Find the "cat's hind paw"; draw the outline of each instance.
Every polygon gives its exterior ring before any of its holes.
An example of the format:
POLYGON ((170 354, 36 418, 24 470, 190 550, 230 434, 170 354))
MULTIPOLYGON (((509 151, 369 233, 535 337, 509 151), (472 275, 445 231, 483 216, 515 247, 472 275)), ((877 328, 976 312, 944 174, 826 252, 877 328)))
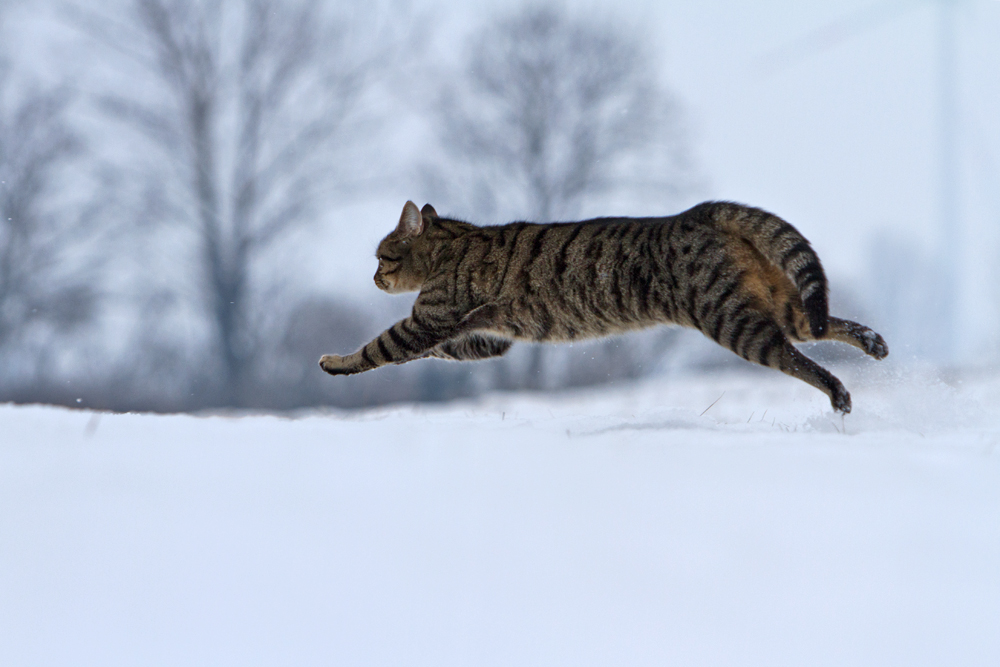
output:
POLYGON ((831 397, 831 404, 835 411, 845 415, 851 413, 852 405, 850 393, 842 386, 838 382, 838 386, 833 386, 833 393, 831 397))
POLYGON ((887 344, 883 337, 875 331, 869 329, 861 334, 861 338, 863 342, 865 352, 876 359, 880 360, 886 357, 889 352, 887 344))

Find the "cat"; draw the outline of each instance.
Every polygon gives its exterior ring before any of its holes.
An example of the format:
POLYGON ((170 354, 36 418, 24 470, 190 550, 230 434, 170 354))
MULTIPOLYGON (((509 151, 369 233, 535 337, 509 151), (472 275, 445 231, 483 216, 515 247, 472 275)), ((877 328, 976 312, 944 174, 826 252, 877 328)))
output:
POLYGON ((878 360, 888 356, 888 347, 882 336, 862 324, 829 316, 827 280, 819 259, 808 242, 791 224, 763 210, 729 202, 705 202, 674 216, 654 218, 599 218, 580 222, 540 224, 524 222, 485 227, 439 216, 429 203, 420 210, 408 200, 396 228, 378 244, 375 285, 390 294, 419 291, 410 316, 398 322, 356 352, 347 356, 323 355, 320 367, 332 375, 347 375, 425 357, 459 360, 484 359, 504 355, 515 341, 569 341, 615 334, 659 324, 677 324, 694 328, 746 360, 780 370, 827 393, 834 411, 850 413, 852 399, 840 380, 792 346, 792 341, 835 340, 851 344, 878 360))

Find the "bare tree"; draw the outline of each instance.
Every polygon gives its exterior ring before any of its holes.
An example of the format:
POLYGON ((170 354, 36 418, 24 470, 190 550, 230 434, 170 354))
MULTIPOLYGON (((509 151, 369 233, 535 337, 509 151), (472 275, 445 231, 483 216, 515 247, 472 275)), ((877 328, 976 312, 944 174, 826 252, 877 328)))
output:
POLYGON ((457 168, 436 174, 443 186, 456 184, 443 195, 480 213, 489 212, 541 221, 578 215, 588 201, 622 194, 663 205, 689 185, 690 174, 675 102, 657 81, 654 61, 637 42, 609 26, 576 20, 551 7, 533 7, 484 27, 471 40, 463 76, 447 86, 438 108, 443 148, 457 168), (476 200, 462 199, 459 191, 471 192, 476 200), (472 184, 461 177, 463 172, 472 175, 472 184))
MULTIPOLYGON (((467 211, 474 220, 491 215, 542 221, 571 218, 590 210, 606 215, 654 203, 658 215, 693 183, 675 101, 657 81, 655 63, 640 43, 610 26, 581 21, 551 7, 532 7, 487 25, 472 37, 463 74, 445 86, 437 110, 445 168, 425 169, 429 192, 443 200, 444 209, 467 211)), ((652 367, 648 359, 636 359, 632 349, 615 341, 602 346, 599 375, 622 375, 622 369, 606 373, 607 366, 628 365, 627 376, 652 367)), ((533 347, 525 375, 528 387, 545 385, 542 346, 533 347)), ((583 375, 577 368, 566 381, 581 384, 583 375)))
POLYGON ((355 16, 334 15, 316 0, 130 0, 124 21, 77 11, 78 20, 107 44, 139 64, 144 78, 131 81, 136 92, 118 92, 103 99, 104 108, 139 132, 158 149, 156 161, 168 169, 150 168, 159 178, 142 214, 171 218, 193 237, 196 248, 192 284, 213 334, 220 402, 239 405, 252 401, 253 363, 269 320, 280 307, 275 297, 281 290, 261 276, 261 259, 313 212, 322 194, 348 184, 351 171, 338 165, 349 160, 344 151, 366 135, 358 107, 392 45, 381 33, 373 7, 355 16))
POLYGON ((93 285, 94 264, 77 245, 86 233, 87 216, 68 211, 59 192, 60 177, 80 151, 82 144, 66 120, 66 110, 71 96, 63 89, 45 89, 30 83, 16 86, 11 65, 0 60, 0 350, 6 375, 20 375, 19 381, 31 380, 41 361, 39 344, 53 334, 67 331, 94 318, 97 293, 93 285))

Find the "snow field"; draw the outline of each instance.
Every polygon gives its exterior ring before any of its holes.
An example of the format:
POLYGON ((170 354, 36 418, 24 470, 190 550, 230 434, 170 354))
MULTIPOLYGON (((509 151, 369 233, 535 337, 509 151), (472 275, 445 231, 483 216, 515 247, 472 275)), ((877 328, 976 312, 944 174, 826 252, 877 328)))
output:
POLYGON ((984 378, 948 385, 917 375, 836 370, 854 396, 854 412, 841 422, 822 393, 777 374, 666 377, 630 387, 557 395, 513 395, 432 407, 392 407, 355 413, 315 412, 294 417, 110 415, 43 407, 0 406, 0 664, 7 665, 994 665, 1000 657, 1000 379, 984 378))

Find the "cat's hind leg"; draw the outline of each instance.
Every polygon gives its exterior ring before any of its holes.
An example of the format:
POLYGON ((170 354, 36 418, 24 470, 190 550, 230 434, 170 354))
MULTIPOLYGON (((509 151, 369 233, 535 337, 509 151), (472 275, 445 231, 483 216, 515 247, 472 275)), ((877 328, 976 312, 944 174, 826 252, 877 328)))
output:
POLYGON ((860 349, 870 356, 876 359, 884 359, 889 353, 888 347, 883 337, 870 328, 853 321, 830 317, 827 334, 822 339, 827 340, 834 340, 847 343, 860 349))
POLYGON ((844 413, 851 412, 851 399, 849 393, 840 381, 830 372, 804 355, 794 347, 777 322, 769 315, 744 304, 727 313, 720 314, 715 326, 705 333, 725 347, 749 361, 773 368, 812 385, 827 394, 834 410, 844 413))
POLYGON ((765 364, 776 368, 789 375, 804 381, 826 393, 830 399, 832 407, 837 411, 845 414, 851 412, 851 398, 849 393, 837 377, 811 359, 807 357, 794 347, 786 338, 780 346, 776 356, 776 364, 765 364))

